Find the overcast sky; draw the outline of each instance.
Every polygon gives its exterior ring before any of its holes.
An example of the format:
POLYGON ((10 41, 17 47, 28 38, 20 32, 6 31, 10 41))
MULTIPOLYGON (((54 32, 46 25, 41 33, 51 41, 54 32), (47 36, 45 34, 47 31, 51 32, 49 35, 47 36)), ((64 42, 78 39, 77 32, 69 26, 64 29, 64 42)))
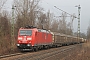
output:
MULTIPOLYGON (((81 29, 80 27, 81 31, 81 32, 85 32, 86 33, 88 25, 89 27, 90 21, 90 0, 41 0, 40 5, 41 3, 41 5, 44 9, 46 11, 50 10, 52 12, 57 16, 60 16, 62 12, 59 10, 53 7, 56 6, 61 9, 71 14, 75 13, 75 14, 78 18, 78 8, 74 6, 79 5, 81 6, 81 11, 80 22, 81 26, 80 24, 81 29)), ((74 31, 77 31, 77 24, 78 20, 76 19, 74 19, 73 24, 74 31)), ((7 7, 11 7, 12 1, 14 0, 8 0, 7 3, 8 6, 7 7)), ((69 17, 67 17, 68 22, 69 21, 69 17)), ((7 8, 9 9, 11 8, 7 8)))
MULTIPOLYGON (((75 13, 75 14, 78 18, 78 8, 74 6, 79 5, 81 6, 81 11, 80 22, 81 26, 80 24, 81 29, 80 27, 81 31, 82 32, 86 32, 87 30, 88 25, 89 27, 90 21, 90 11, 89 13, 90 9, 90 0, 42 0, 42 4, 41 2, 42 5, 45 9, 46 10, 50 9, 52 12, 58 15, 61 15, 61 11, 53 7, 54 6, 56 6, 61 9, 71 14, 75 13)), ((76 19, 74 19, 73 25, 74 31, 77 31, 77 24, 78 20, 76 19)), ((68 16, 68 18, 69 18, 69 17, 68 16)))

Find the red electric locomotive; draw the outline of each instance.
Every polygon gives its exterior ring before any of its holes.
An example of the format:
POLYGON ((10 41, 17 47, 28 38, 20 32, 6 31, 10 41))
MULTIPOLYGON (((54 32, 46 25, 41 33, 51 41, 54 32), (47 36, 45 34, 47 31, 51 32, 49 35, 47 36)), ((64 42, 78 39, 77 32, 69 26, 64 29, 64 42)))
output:
POLYGON ((31 49, 35 51, 38 51, 36 50, 40 49, 48 47, 47 48, 51 45, 52 45, 52 35, 49 31, 41 29, 38 29, 32 26, 27 26, 24 28, 21 27, 19 30, 18 34, 17 47, 22 50, 31 49))

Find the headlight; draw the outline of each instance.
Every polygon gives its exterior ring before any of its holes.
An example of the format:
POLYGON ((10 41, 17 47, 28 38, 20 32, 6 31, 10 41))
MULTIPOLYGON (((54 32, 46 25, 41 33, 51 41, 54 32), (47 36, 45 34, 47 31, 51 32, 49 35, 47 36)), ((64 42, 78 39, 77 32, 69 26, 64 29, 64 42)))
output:
POLYGON ((17 46, 20 46, 20 44, 17 44, 17 46))
POLYGON ((27 40, 32 40, 32 38, 27 38, 27 40))
POLYGON ((20 38, 19 36, 18 40, 22 40, 21 36, 20 38))
POLYGON ((27 44, 27 46, 30 46, 30 44, 27 44))

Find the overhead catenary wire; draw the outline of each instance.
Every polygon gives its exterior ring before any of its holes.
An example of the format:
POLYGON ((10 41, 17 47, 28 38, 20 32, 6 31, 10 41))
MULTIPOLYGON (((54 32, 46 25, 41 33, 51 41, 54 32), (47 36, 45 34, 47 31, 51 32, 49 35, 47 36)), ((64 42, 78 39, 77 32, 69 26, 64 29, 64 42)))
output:
POLYGON ((53 6, 59 10, 61 10, 61 11, 66 13, 67 14, 76 18, 79 18, 75 16, 66 12, 63 10, 55 6, 53 6))
MULTIPOLYGON (((52 5, 48 3, 49 2, 43 1, 46 2, 47 5, 50 6, 51 6, 50 8, 56 12, 58 15, 59 13, 59 12, 54 10, 57 10, 53 8, 55 7, 52 7, 52 6, 52 5)), ((61 14, 62 14, 62 13, 61 12, 61 14)))
POLYGON ((45 1, 43 2, 46 2, 50 7, 50 5, 59 10, 66 13, 67 14, 71 16, 73 16, 73 17, 78 19, 79 18, 75 16, 61 9, 56 6, 50 4, 45 1))

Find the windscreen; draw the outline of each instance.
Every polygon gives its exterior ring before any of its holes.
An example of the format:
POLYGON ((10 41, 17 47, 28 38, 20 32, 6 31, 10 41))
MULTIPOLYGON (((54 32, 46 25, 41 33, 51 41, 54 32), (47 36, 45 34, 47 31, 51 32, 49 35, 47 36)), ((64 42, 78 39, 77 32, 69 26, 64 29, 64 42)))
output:
POLYGON ((32 30, 20 30, 20 35, 27 35, 31 36, 32 34, 32 30))

